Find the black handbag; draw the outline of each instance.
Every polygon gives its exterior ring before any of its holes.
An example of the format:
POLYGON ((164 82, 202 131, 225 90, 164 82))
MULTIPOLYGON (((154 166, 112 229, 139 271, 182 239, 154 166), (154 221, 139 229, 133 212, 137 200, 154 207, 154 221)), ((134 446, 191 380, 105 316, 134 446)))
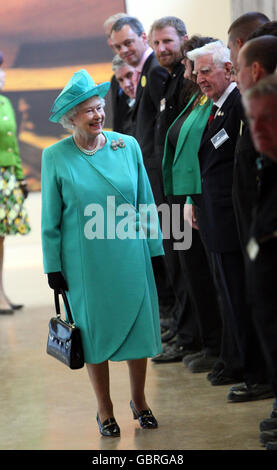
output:
POLYGON ((49 324, 49 331, 47 345, 47 353, 68 366, 70 369, 81 369, 84 365, 84 357, 81 339, 80 330, 75 326, 66 294, 62 289, 58 290, 54 290, 54 294, 56 313, 56 317, 51 318, 49 324), (62 295, 68 318, 68 322, 61 319, 59 299, 59 294, 62 295))

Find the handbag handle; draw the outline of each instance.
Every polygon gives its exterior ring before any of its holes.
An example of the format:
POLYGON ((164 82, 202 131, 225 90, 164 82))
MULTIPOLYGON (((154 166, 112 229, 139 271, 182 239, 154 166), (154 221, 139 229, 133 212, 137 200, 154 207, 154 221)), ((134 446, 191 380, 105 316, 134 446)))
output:
POLYGON ((74 321, 72 317, 71 311, 68 300, 66 294, 64 290, 60 289, 59 290, 55 289, 54 291, 54 295, 56 312, 57 317, 61 317, 59 299, 59 294, 61 294, 63 298, 63 299, 66 309, 69 321, 71 325, 74 325, 74 321))

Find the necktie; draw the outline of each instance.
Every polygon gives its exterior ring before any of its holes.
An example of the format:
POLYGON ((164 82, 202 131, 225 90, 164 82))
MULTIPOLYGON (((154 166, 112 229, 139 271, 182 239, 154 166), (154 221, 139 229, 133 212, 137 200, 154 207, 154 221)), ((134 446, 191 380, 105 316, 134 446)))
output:
POLYGON ((137 89, 138 84, 140 76, 140 72, 139 71, 135 69, 133 73, 132 80, 133 81, 135 90, 137 89))
POLYGON ((218 108, 219 107, 214 104, 212 107, 208 120, 208 126, 210 126, 210 125, 213 121, 216 113, 218 109, 218 108))

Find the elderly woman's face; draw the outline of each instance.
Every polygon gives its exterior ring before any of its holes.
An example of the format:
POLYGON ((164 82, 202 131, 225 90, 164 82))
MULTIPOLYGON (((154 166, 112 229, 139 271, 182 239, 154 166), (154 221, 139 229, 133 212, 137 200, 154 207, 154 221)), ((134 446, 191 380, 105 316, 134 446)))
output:
POLYGON ((72 123, 77 131, 84 133, 91 137, 96 136, 101 133, 104 125, 104 121, 105 117, 104 109, 99 96, 93 96, 79 105, 77 112, 72 119, 72 123))

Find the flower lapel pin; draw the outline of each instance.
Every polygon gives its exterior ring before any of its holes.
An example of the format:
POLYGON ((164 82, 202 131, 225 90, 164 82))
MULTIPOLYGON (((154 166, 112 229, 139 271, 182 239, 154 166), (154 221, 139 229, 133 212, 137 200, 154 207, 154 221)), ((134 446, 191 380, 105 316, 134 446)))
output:
POLYGON ((112 150, 114 150, 114 151, 118 149, 119 148, 123 148, 125 147, 125 143, 123 139, 121 138, 120 138, 116 141, 117 140, 112 140, 111 145, 112 150))

